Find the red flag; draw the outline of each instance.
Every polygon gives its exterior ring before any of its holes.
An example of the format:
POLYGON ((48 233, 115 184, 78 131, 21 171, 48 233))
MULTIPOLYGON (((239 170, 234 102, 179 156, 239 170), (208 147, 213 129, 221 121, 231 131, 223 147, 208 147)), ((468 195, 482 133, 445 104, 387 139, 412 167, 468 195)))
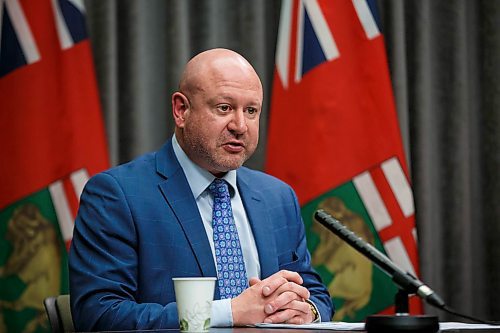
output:
MULTIPOLYGON (((289 183, 297 191, 308 233, 308 242, 313 258, 313 263, 328 286, 338 309, 335 319, 350 320, 363 320, 366 315, 386 310, 393 304, 396 290, 392 282, 351 249, 346 249, 312 221, 313 212, 320 207, 327 210, 381 250, 386 253, 403 268, 418 275, 418 261, 412 192, 409 184, 407 167, 398 125, 385 52, 384 41, 369 5, 365 0, 339 1, 306 0, 283 2, 279 32, 268 139, 266 171, 289 183)), ((413 312, 421 312, 421 304, 418 300, 412 306, 413 312)))
POLYGON ((33 331, 44 322, 43 297, 68 292, 65 247, 70 241, 80 193, 89 176, 109 166, 105 135, 89 41, 86 34, 83 5, 78 1, 59 1, 41 0, 33 1, 11 0, 0 2, 0 144, 3 157, 0 166, 1 181, 0 200, 0 250, 0 286, 0 331, 33 331), (29 255, 20 246, 29 246, 38 249, 29 255), (39 279, 39 274, 46 274, 46 282, 39 279), (14 264, 24 259, 23 265, 14 264))

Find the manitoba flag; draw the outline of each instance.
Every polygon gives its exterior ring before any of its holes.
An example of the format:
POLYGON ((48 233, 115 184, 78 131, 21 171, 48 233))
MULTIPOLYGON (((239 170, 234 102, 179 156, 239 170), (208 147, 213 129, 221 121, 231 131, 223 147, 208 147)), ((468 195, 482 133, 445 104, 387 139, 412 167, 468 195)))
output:
MULTIPOLYGON (((266 163, 266 170, 292 185, 300 200, 313 264, 327 285, 337 309, 334 320, 361 321, 369 314, 391 311, 397 289, 391 279, 346 244, 312 220, 316 209, 324 209, 392 259, 402 268, 415 275, 419 275, 413 200, 397 119, 383 40, 372 4, 364 0, 284 0, 282 7, 276 55, 276 63, 271 106, 266 163)), ((410 309, 412 313, 422 312, 420 300, 412 299, 410 309)))
POLYGON ((104 130, 89 42, 86 33, 82 1, 56 0, 0 0, 0 144, 2 156, 0 169, 0 332, 49 332, 43 305, 43 298, 68 292, 67 248, 72 236, 73 222, 78 205, 79 196, 89 176, 109 166, 104 130))

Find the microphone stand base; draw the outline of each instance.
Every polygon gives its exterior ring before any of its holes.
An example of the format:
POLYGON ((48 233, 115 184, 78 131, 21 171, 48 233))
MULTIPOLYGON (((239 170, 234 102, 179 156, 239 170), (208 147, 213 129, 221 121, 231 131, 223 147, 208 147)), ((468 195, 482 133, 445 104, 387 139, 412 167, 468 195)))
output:
POLYGON ((439 322, 437 316, 425 315, 414 315, 402 314, 400 315, 372 315, 367 317, 365 324, 365 328, 368 333, 394 333, 398 332, 425 333, 434 333, 439 331, 439 322))

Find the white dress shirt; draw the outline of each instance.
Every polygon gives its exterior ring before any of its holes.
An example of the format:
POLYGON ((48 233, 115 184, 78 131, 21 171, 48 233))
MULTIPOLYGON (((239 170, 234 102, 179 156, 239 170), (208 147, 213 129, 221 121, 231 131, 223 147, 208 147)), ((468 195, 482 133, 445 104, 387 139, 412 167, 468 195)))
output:
MULTIPOLYGON (((190 160, 180 146, 174 134, 172 140, 173 150, 184 172, 194 197, 196 201, 211 248, 215 264, 215 257, 212 222, 213 198, 207 188, 216 177, 190 160)), ((222 178, 228 182, 230 190, 232 211, 240 242, 242 249, 245 266, 248 278, 252 277, 256 277, 260 278, 260 266, 257 249, 252 231, 238 189, 237 184, 236 169, 226 173, 222 178)), ((214 326, 224 327, 233 325, 231 306, 231 299, 213 301, 212 310, 211 325, 214 326)))

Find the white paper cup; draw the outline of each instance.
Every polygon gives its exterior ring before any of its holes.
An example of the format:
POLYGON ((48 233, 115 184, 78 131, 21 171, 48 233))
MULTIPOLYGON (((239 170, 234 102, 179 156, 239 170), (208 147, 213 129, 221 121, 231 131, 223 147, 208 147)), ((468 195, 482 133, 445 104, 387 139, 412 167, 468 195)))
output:
POLYGON ((212 302, 214 297, 214 292, 216 277, 187 277, 183 278, 173 278, 177 306, 179 319, 180 332, 208 332, 210 327, 210 322, 212 302))

